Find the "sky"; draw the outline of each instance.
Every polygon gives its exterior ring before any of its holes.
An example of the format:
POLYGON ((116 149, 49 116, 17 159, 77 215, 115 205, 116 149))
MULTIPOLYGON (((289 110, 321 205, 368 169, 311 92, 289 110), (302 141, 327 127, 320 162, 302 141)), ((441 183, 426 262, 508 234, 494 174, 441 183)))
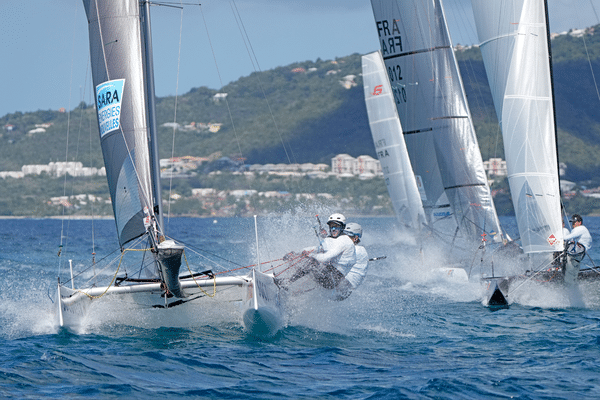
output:
MULTIPOLYGON (((156 93, 158 97, 187 93, 191 88, 203 86, 216 89, 258 70, 266 70, 300 61, 330 60, 356 53, 364 54, 379 49, 370 0, 229 0, 205 0, 201 6, 186 6, 183 11, 173 7, 155 6, 151 7, 154 51, 156 93), (238 11, 243 28, 249 39, 249 46, 258 63, 252 63, 232 10, 238 11)), ((82 100, 91 103, 91 82, 88 64, 89 55, 87 21, 81 0, 0 0, 0 117, 8 113, 65 108, 72 109, 82 100)), ((599 23, 600 0, 549 0, 550 28, 552 32, 563 32, 573 28, 585 28, 599 23)), ((477 43, 476 32, 472 20, 470 0, 444 0, 444 6, 453 42, 465 45, 477 43)))

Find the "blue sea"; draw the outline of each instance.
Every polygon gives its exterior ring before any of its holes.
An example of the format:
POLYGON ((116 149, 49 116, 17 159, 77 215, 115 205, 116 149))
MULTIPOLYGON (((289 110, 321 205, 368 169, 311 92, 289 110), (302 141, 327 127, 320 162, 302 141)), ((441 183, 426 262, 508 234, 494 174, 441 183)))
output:
MULTIPOLYGON (((420 266, 413 242, 396 228, 394 218, 357 218, 365 230, 363 242, 371 257, 386 256, 383 260, 371 262, 366 280, 345 302, 302 300, 288 315, 285 328, 272 338, 254 337, 245 331, 234 305, 207 304, 207 313, 193 314, 173 309, 178 318, 166 317, 165 310, 128 309, 124 301, 101 309, 80 332, 57 327, 55 312, 57 274, 64 282, 68 273, 67 258, 76 266, 89 262, 94 251, 98 259, 116 249, 114 220, 0 219, 0 270, 2 275, 0 313, 0 398, 145 399, 149 398, 240 399, 505 399, 600 399, 600 282, 583 283, 577 291, 577 301, 561 287, 530 283, 510 295, 511 307, 493 312, 481 305, 481 289, 478 284, 443 280, 420 266), (62 243, 60 269, 58 252, 62 243)), ((256 251, 253 219, 180 219, 168 219, 168 233, 217 259, 223 269, 254 264, 256 251)), ((311 219, 289 216, 257 219, 261 262, 280 257, 287 251, 297 250, 316 241, 311 219)), ((600 217, 587 217, 584 221, 600 249, 600 217)), ((514 218, 502 218, 503 226, 515 237, 514 218)), ((591 255, 598 265, 600 252, 592 248, 591 255)), ((436 261, 426 254, 429 269, 436 261)))

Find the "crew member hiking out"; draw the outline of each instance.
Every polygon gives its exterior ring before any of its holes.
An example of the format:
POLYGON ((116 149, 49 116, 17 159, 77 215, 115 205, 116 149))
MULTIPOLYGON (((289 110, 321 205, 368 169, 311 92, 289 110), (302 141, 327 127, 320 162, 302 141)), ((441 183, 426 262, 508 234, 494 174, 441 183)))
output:
MULTIPOLYGON (((288 279, 290 280, 275 282, 284 287, 306 275, 310 274, 313 279, 321 286, 327 289, 334 289, 342 282, 346 280, 343 271, 348 271, 356 263, 356 252, 354 242, 342 232, 346 226, 346 218, 341 214, 335 213, 328 217, 329 235, 322 242, 321 247, 310 247, 303 250, 302 255, 311 259, 303 265, 299 266, 297 271, 288 279)), ((291 253, 285 257, 293 257, 298 255, 291 253)), ((348 296, 344 296, 341 300, 348 296)))
POLYGON ((344 231, 345 234, 350 237, 355 245, 356 257, 356 262, 346 276, 346 278, 351 284, 353 289, 355 289, 361 284, 365 277, 367 272, 369 259, 368 254, 365 248, 358 244, 361 242, 363 231, 361 225, 357 223, 348 223, 344 231))

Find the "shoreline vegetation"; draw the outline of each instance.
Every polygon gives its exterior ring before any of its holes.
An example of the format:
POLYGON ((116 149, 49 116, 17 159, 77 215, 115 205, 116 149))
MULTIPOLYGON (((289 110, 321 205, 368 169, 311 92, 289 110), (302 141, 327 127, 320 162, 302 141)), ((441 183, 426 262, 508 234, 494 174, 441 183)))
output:
MULTIPOLYGON (((162 179, 164 216, 195 218, 250 217, 254 215, 280 215, 311 210, 338 210, 348 215, 364 217, 394 217, 394 213, 384 179, 380 176, 365 180, 354 177, 336 178, 285 177, 270 175, 244 175, 229 171, 212 174, 198 170, 186 178, 162 179)), ((21 218, 113 219, 113 212, 105 177, 68 178, 43 175, 19 179, 5 178, 0 186, 0 219, 21 218)), ((564 199, 566 211, 591 216, 600 216, 600 199, 583 195, 581 188, 575 188, 564 199)), ((515 216, 506 178, 495 180, 491 187, 498 216, 515 216)))

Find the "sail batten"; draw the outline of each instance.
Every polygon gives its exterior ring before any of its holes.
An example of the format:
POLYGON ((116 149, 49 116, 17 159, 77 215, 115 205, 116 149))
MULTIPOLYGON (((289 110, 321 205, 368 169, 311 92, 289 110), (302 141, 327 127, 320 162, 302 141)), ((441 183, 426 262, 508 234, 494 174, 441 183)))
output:
POLYGON ((397 54, 386 56, 383 57, 384 60, 391 60, 395 58, 403 57, 423 53, 433 52, 439 50, 444 50, 451 49, 451 47, 449 46, 439 46, 435 47, 416 50, 408 52, 397 54))

